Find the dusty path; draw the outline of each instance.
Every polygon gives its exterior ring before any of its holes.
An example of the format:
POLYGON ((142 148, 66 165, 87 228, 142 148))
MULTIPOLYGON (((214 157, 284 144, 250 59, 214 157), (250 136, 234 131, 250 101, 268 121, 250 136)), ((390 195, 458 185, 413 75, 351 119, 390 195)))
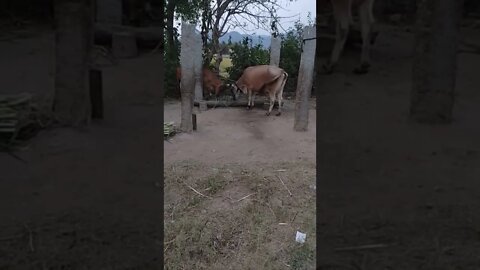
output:
MULTIPOLYGON (((308 132, 294 132, 293 127, 293 104, 288 100, 283 113, 280 117, 273 116, 267 117, 264 109, 260 108, 248 111, 244 108, 220 108, 212 109, 197 115, 198 131, 191 134, 180 134, 173 137, 170 143, 166 142, 164 148, 164 157, 167 164, 174 161, 190 159, 197 160, 210 164, 225 163, 242 163, 294 161, 308 160, 315 163, 315 129, 316 114, 315 110, 310 110, 308 132)), ((178 102, 170 102, 165 104, 165 122, 174 121, 178 126, 180 122, 180 106, 178 102)))

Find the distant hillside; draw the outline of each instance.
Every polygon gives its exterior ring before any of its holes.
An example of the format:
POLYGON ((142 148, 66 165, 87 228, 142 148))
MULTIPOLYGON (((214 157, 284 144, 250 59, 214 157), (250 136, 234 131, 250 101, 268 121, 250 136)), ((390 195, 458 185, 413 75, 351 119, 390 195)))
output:
MULTIPOLYGON (((226 33, 223 37, 220 38, 220 42, 223 42, 228 43, 229 38, 231 37, 232 44, 233 43, 238 43, 242 41, 247 36, 252 39, 252 43, 254 47, 255 45, 259 44, 262 44, 265 49, 269 49, 271 42, 270 38, 272 38, 268 35, 253 35, 241 34, 235 31, 234 31, 226 33)), ((198 31, 197 29, 197 33, 201 33, 198 31)))
POLYGON ((235 31, 231 31, 233 32, 229 32, 222 37, 220 38, 220 42, 223 42, 228 43, 229 38, 231 37, 231 39, 232 43, 236 43, 240 42, 247 36, 252 39, 252 43, 254 46, 261 43, 263 47, 268 49, 270 46, 270 36, 266 35, 251 35, 241 34, 235 31))

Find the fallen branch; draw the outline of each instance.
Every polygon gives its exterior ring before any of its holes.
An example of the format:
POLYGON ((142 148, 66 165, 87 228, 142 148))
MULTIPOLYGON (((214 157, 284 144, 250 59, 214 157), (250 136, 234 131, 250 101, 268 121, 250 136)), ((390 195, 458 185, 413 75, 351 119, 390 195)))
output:
POLYGON ((336 248, 335 251, 348 251, 363 250, 379 248, 385 248, 389 246, 385 244, 372 244, 370 245, 352 246, 350 247, 336 248))
POLYGON ((23 236, 21 235, 14 235, 12 236, 8 236, 0 238, 0 241, 8 241, 20 238, 23 236))
POLYGON ((478 44, 468 41, 462 41, 457 52, 460 53, 479 54, 480 54, 480 44, 478 44))
POLYGON ((157 27, 148 27, 144 28, 113 24, 103 23, 95 23, 94 27, 95 31, 95 36, 100 37, 106 37, 111 38, 112 34, 118 32, 126 32, 133 33, 137 40, 144 41, 153 41, 158 42, 164 40, 161 34, 161 28, 157 27))
MULTIPOLYGON (((209 101, 204 101, 209 108, 222 107, 247 107, 248 101, 242 100, 233 101, 233 100, 227 101, 229 100, 207 100, 209 101)), ((263 108, 264 104, 263 102, 255 102, 255 104, 254 108, 263 108)), ((194 106, 199 106, 199 102, 198 101, 194 101, 194 106)), ((274 108, 278 108, 278 104, 276 103, 275 102, 274 107, 274 108)), ((286 103, 281 103, 284 104, 286 103)))

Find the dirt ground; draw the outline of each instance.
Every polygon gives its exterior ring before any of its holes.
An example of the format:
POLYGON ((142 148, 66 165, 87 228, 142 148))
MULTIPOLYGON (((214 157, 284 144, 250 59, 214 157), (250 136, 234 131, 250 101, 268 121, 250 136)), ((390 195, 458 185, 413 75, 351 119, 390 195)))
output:
MULTIPOLYGON (((165 172, 165 242, 165 257, 166 269, 315 269, 315 196, 315 152, 316 116, 314 108, 309 113, 309 126, 306 132, 293 131, 294 103, 290 100, 286 101, 281 116, 265 116, 266 109, 262 108, 263 98, 257 98, 256 108, 250 111, 243 108, 216 108, 197 114, 198 130, 191 134, 182 133, 174 136, 164 146, 165 172), (296 230, 307 234, 307 241, 303 246, 295 242, 296 230)), ((165 121, 180 125, 180 105, 178 101, 165 102, 165 121)), ((311 100, 312 108, 316 100, 311 100)))
MULTIPOLYGON (((151 98, 149 91, 159 89, 158 65, 161 55, 155 55, 120 61, 119 67, 104 67, 105 120, 94 122, 90 128, 83 130, 59 129, 43 131, 26 146, 24 150, 16 153, 25 163, 15 159, 5 153, 0 153, 0 269, 161 269, 162 235, 159 229, 162 219, 160 214, 161 196, 160 182, 162 175, 161 164, 162 160, 161 141, 163 131, 160 105, 154 106, 148 102, 151 98)), ((38 95, 39 99, 49 100, 53 92, 54 36, 52 31, 41 28, 25 30, 19 33, 3 32, 0 44, 0 77, 1 93, 15 93, 27 91, 38 95)))
MULTIPOLYGON (((454 123, 443 126, 424 126, 406 122, 411 84, 411 33, 394 29, 382 29, 372 54, 373 64, 371 74, 356 76, 350 73, 358 59, 358 52, 347 51, 336 74, 319 77, 321 87, 318 96, 318 141, 314 126, 305 133, 293 133, 292 111, 280 117, 265 117, 263 110, 217 109, 198 114, 199 131, 193 135, 181 134, 165 144, 165 248, 161 249, 161 234, 157 227, 162 220, 156 205, 160 205, 161 120, 159 107, 150 105, 148 90, 158 88, 158 55, 121 61, 120 66, 104 68, 105 119, 86 130, 47 130, 31 141, 26 149, 17 153, 26 164, 0 152, 0 269, 159 269, 160 255, 164 251, 171 269, 191 269, 188 263, 195 262, 199 269, 219 269, 225 262, 233 269, 255 269, 251 265, 261 265, 268 269, 313 269, 312 249, 318 248, 317 269, 480 269, 480 235, 479 220, 480 192, 480 127, 476 118, 480 111, 479 75, 480 55, 460 53, 454 123), (295 230, 307 232, 307 243, 301 247, 294 243, 295 230), (320 204, 317 213, 320 223, 317 229, 312 224, 315 197, 320 204), (378 248, 343 251, 335 249, 365 245, 384 245, 378 248), (320 197, 316 198, 311 186, 316 175, 320 197), (315 175, 315 143, 319 150, 317 160, 320 169, 315 175), (317 247, 313 241, 315 234, 320 239, 317 247), (282 178, 292 197, 277 176, 282 178), (192 188, 206 196, 197 195, 192 188)), ((48 99, 53 90, 53 32, 31 30, 19 34, 18 40, 3 32, 0 44, 0 73, 1 93, 32 92, 48 99)), ((178 104, 166 102, 166 121, 178 121, 178 104)), ((470 38, 480 40, 480 32, 471 32, 470 38)))
MULTIPOLYGON (((480 126, 477 118, 480 113, 479 72, 480 54, 458 54, 457 92, 454 114, 454 121, 451 125, 433 126, 419 125, 407 122, 411 84, 411 59, 412 34, 395 28, 385 28, 380 34, 373 53, 373 70, 366 76, 355 76, 350 72, 359 59, 355 52, 348 52, 341 65, 339 72, 330 76, 320 76, 319 110, 317 150, 319 203, 320 207, 317 213, 320 223, 317 229, 319 254, 317 266, 323 269, 480 269, 480 214, 478 210, 480 206, 480 126), (358 248, 366 245, 381 245, 376 248, 358 248), (348 252, 340 249, 352 247, 348 252)), ((478 43, 480 36, 478 31, 463 29, 463 34, 478 43)))

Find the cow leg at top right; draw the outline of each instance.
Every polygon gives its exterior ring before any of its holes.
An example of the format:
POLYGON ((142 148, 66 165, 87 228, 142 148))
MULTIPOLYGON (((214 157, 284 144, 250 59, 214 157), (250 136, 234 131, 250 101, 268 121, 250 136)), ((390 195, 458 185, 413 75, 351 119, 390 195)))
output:
POLYGON ((354 69, 354 73, 359 74, 363 74, 368 73, 370 66, 370 53, 371 37, 372 27, 374 20, 372 12, 373 4, 374 0, 365 0, 359 8, 359 14, 361 26, 362 42, 362 46, 361 61, 360 66, 354 69))
POLYGON ((332 5, 335 19, 336 29, 335 43, 330 59, 323 67, 327 74, 331 74, 336 66, 344 48, 349 32, 350 23, 351 19, 351 0, 331 0, 332 5))

